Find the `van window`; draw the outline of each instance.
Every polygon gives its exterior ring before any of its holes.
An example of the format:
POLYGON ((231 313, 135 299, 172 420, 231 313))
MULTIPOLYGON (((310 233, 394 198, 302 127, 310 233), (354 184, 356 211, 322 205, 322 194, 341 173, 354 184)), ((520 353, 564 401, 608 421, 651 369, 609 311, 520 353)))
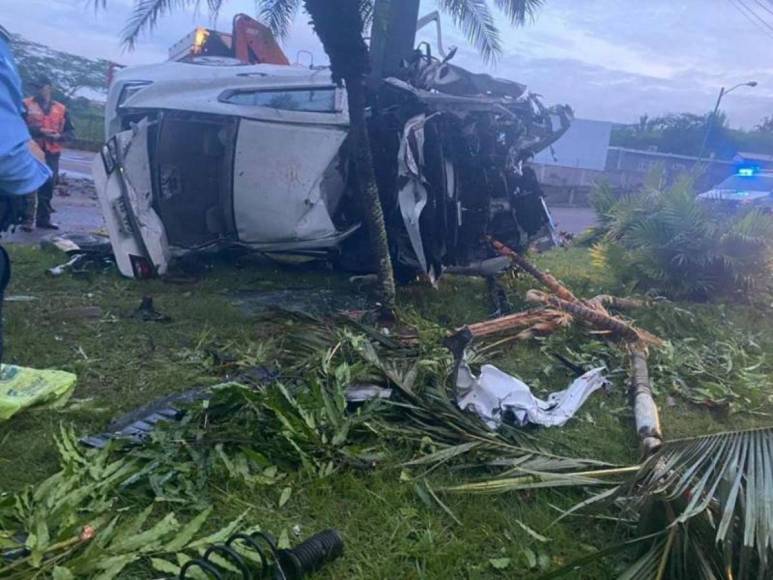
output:
POLYGON ((324 87, 317 89, 294 89, 272 90, 238 91, 225 95, 221 100, 228 103, 237 105, 266 107, 284 110, 324 113, 337 113, 334 87, 324 87))

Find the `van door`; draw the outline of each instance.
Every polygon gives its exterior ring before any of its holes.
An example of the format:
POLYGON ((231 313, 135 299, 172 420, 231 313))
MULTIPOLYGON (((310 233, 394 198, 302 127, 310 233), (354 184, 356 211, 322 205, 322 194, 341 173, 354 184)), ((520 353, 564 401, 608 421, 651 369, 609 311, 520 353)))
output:
POLYGON ((158 215, 153 208, 153 189, 148 149, 149 123, 146 119, 141 121, 131 130, 120 132, 108 141, 95 161, 92 170, 98 195, 118 267, 122 274, 129 277, 144 278, 166 274, 171 256, 165 229, 158 215))

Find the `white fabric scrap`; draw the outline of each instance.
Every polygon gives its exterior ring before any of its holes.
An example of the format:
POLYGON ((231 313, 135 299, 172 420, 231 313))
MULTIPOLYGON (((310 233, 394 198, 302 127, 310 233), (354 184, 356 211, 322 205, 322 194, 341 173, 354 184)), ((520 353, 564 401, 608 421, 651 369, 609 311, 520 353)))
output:
POLYGON ((577 411, 591 394, 605 385, 606 380, 603 375, 604 367, 592 369, 575 380, 564 390, 552 393, 544 400, 535 397, 525 383, 491 365, 482 365, 480 377, 475 377, 466 363, 460 365, 457 381, 457 404, 463 410, 470 410, 477 413, 490 429, 496 429, 501 425, 504 414, 509 413, 514 417, 517 425, 522 426, 530 423, 548 427, 564 425, 577 411))
POLYGON ((363 402, 376 399, 389 399, 392 395, 392 389, 378 386, 364 384, 366 385, 351 385, 346 388, 345 395, 348 402, 357 403, 363 402))

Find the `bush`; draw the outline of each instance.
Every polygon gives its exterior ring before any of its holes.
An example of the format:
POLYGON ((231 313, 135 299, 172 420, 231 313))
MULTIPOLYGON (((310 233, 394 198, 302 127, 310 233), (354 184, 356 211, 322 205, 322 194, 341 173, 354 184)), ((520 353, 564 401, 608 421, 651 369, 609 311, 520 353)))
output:
POLYGON ((720 212, 696 199, 691 180, 685 176, 672 186, 650 185, 637 193, 616 197, 608 187, 602 185, 593 193, 591 201, 599 216, 600 224, 591 237, 596 241, 592 250, 594 265, 608 269, 621 281, 633 289, 656 292, 670 297, 703 300, 713 296, 726 296, 769 290, 773 276, 773 215, 756 209, 740 210, 731 214, 720 212))

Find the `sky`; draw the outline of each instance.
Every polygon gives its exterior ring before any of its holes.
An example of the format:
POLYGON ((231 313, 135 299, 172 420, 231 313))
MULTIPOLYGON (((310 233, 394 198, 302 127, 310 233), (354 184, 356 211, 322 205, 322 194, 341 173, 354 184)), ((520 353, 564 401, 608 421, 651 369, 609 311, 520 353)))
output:
MULTIPOLYGON (((496 65, 486 65, 448 18, 443 19, 444 45, 460 47, 453 63, 527 84, 530 90, 543 96, 546 104, 565 103, 573 107, 578 117, 626 123, 637 121, 640 116, 680 112, 706 113, 713 108, 720 87, 755 80, 757 88, 741 87, 723 99, 722 107, 733 127, 751 128, 767 115, 773 115, 773 0, 545 0, 534 22, 522 28, 511 28, 504 17, 498 16, 504 50, 496 65)), ((121 48, 120 35, 136 0, 106 0, 107 10, 96 10, 90 0, 0 0, 0 23, 9 30, 57 49, 89 57, 101 57, 128 65, 158 62, 166 58, 168 47, 199 24, 229 31, 233 15, 240 12, 255 14, 255 0, 229 0, 214 24, 205 8, 178 10, 162 18, 153 32, 143 36, 132 53, 121 48)), ((312 51, 316 65, 328 61, 302 12, 283 45, 292 62, 301 50, 312 51)), ((422 14, 435 9, 435 0, 422 0, 422 14)), ((428 31, 420 36, 433 41, 428 31)), ((300 62, 309 62, 304 54, 300 62)))

